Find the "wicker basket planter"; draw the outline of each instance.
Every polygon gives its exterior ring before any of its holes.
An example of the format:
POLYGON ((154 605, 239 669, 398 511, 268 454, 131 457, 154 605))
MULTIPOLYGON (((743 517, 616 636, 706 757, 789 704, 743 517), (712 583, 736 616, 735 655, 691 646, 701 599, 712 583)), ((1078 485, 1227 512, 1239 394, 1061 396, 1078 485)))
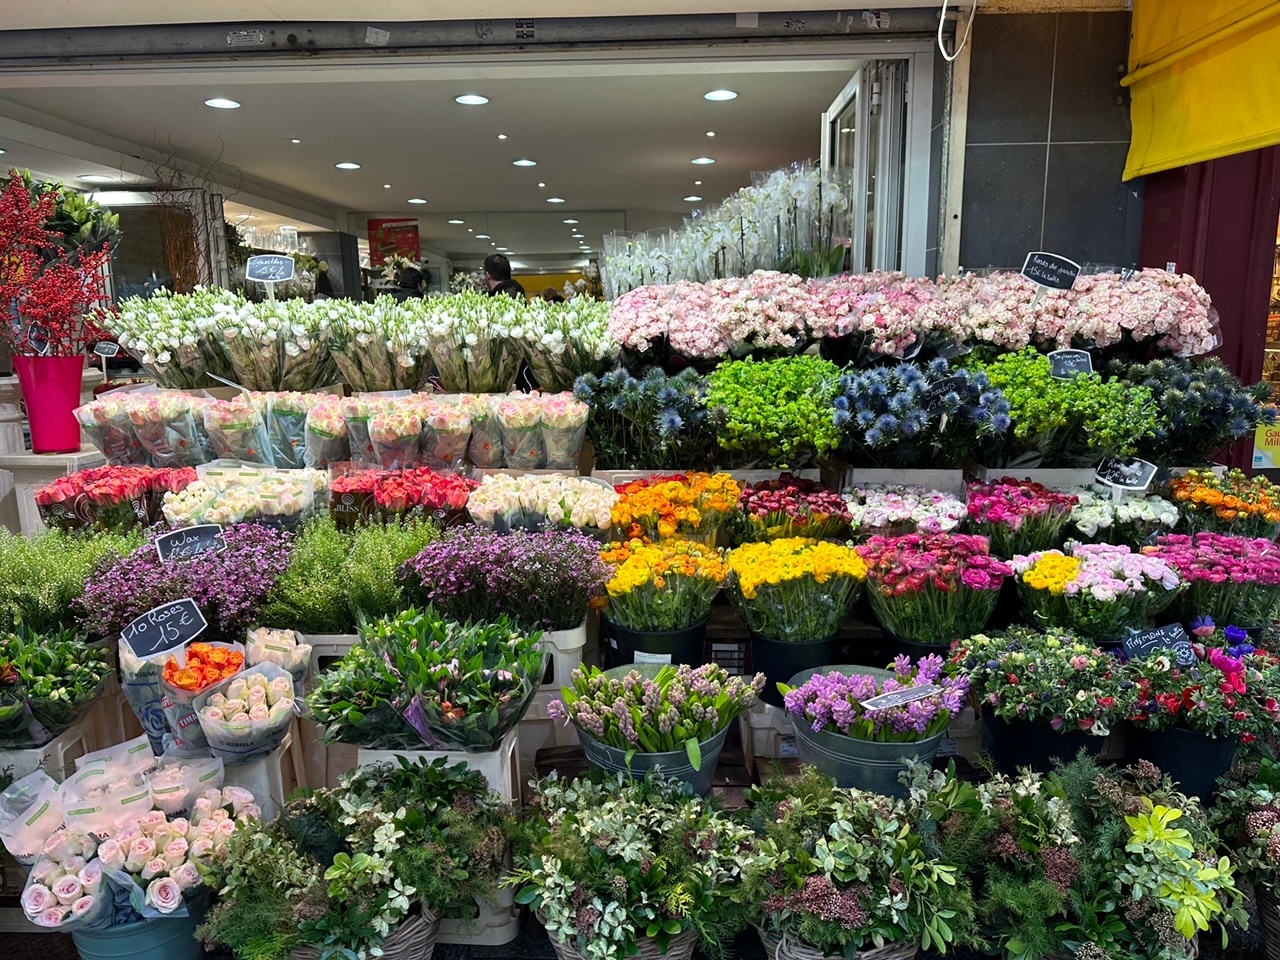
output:
MULTIPOLYGON (((422 913, 408 916, 395 930, 383 945, 382 960, 432 960, 440 921, 439 917, 424 907, 422 913)), ((307 945, 296 948, 290 952, 289 960, 319 960, 323 952, 321 946, 307 945)))
MULTIPOLYGON (((654 937, 637 937, 638 952, 632 956, 643 960, 691 960, 698 941, 697 931, 690 930, 670 938, 667 952, 663 953, 654 937)), ((558 960, 585 960, 584 956, 574 944, 564 942, 548 930, 547 934, 558 960)), ((540 911, 537 915, 538 921, 545 926, 545 914, 540 911)))
MULTIPOLYGON (((788 934, 784 934, 776 952, 776 960, 844 960, 840 955, 830 955, 800 942, 788 934)), ((890 943, 882 947, 857 951, 856 960, 912 960, 919 953, 919 944, 915 942, 909 943, 890 943)))
POLYGON ((780 945, 780 940, 760 927, 755 927, 760 939, 765 952, 766 960, 778 960, 778 949, 780 945))
POLYGON ((1263 944, 1266 960, 1280 960, 1280 904, 1277 900, 1274 888, 1268 885, 1256 884, 1255 891, 1258 911, 1263 933, 1263 944))

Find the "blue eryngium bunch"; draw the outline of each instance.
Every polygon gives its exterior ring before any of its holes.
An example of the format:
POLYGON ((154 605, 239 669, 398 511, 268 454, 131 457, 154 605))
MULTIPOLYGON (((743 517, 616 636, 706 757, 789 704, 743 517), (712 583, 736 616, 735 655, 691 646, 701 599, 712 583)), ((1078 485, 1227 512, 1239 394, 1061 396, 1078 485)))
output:
POLYGON ((938 358, 926 364, 904 363, 843 375, 834 404, 834 423, 844 432, 843 451, 853 456, 855 463, 907 468, 957 468, 976 456, 986 442, 1000 437, 1011 426, 1009 403, 1000 390, 992 387, 985 373, 952 369, 946 359, 938 358))
POLYGON ((574 396, 592 406, 587 436, 594 448, 596 466, 603 469, 701 469, 711 466, 711 451, 714 440, 706 400, 708 388, 706 380, 690 368, 670 377, 659 368, 650 368, 639 380, 621 367, 602 375, 583 375, 575 382, 574 396))

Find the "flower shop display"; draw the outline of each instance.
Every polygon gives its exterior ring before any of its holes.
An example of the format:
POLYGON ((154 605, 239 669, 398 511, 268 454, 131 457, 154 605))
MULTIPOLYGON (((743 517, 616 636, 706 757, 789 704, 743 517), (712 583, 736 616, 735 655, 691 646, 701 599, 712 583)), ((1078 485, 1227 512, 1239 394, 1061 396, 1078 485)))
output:
POLYGON ((0 326, 0 342, 8 349, 26 401, 34 453, 66 453, 80 450, 80 425, 72 412, 79 404, 86 348, 101 336, 90 309, 106 296, 105 267, 110 261, 110 241, 91 245, 75 241, 57 229, 56 219, 70 191, 60 185, 30 180, 30 176, 11 169, 0 193, 0 262, 6 265, 0 277, 0 302, 4 302, 9 321, 0 326))
POLYGON ((468 446, 467 455, 470 462, 480 468, 500 468, 504 466, 504 450, 502 442, 501 427, 496 411, 497 404, 506 399, 504 394, 458 394, 457 403, 467 414, 471 421, 471 435, 468 446))
POLYGON ((574 385, 574 395, 591 406, 586 437, 595 449, 596 469, 669 469, 677 465, 690 469, 702 469, 712 466, 714 435, 706 402, 708 383, 690 368, 670 376, 654 366, 638 378, 620 367, 601 375, 584 374, 574 385))
POLYGON ((587 478, 528 475, 516 477, 504 474, 483 476, 479 486, 471 492, 467 504, 468 513, 475 522, 503 531, 516 529, 537 530, 547 527, 578 530, 605 541, 611 536, 613 506, 619 497, 615 491, 587 478))
POLYGON ((1065 328, 1058 333, 1058 346, 1070 346, 1068 339, 1092 341, 1098 348, 1138 346, 1151 346, 1179 357, 1196 356, 1207 353, 1221 344, 1216 314, 1204 289, 1189 275, 1153 268, 1144 268, 1126 275, 1103 273, 1080 276, 1071 293, 1065 328))
POLYGON ((809 355, 759 362, 748 359, 723 364, 710 374, 706 402, 715 420, 719 451, 727 467, 791 468, 807 466, 835 451, 839 438, 829 412, 837 387, 839 368, 825 360, 809 355))
POLYGON ((222 692, 210 691, 196 697, 192 706, 212 756, 223 759, 227 765, 246 764, 271 754, 282 742, 297 712, 294 697, 294 680, 288 671, 273 663, 260 663, 235 676, 222 692))
POLYGON ((0 683, 4 707, 0 712, 0 746, 23 749, 41 746, 76 724, 99 695, 112 668, 110 647, 89 645, 78 632, 68 629, 39 633, 21 625, 16 632, 0 637, 0 683))
POLYGON ((608 546, 600 554, 612 573, 607 583, 608 605, 604 616, 616 663, 658 663, 699 665, 704 661, 704 642, 711 605, 728 572, 720 551, 689 541, 672 540, 655 543, 633 540, 608 546))
POLYGON ((199 473, 199 478, 180 490, 165 493, 160 510, 168 525, 174 529, 192 525, 254 523, 294 530, 315 511, 317 499, 322 503, 328 479, 324 472, 307 469, 295 470, 276 470, 249 464, 205 469, 199 473))
POLYGON ((121 346, 137 359, 162 388, 189 389, 209 385, 206 373, 234 381, 235 373, 224 346, 214 333, 223 318, 231 316, 242 302, 232 291, 200 287, 188 294, 179 294, 163 287, 147 297, 132 297, 121 300, 115 311, 103 315, 100 322, 121 346))
POLYGON ((42 927, 69 931, 85 926, 101 923, 110 910, 111 895, 105 883, 103 863, 96 855, 98 845, 93 836, 61 830, 49 838, 34 865, 21 896, 23 912, 28 920, 42 927))
POLYGON ((1143 441, 1137 450, 1139 457, 1164 466, 1201 466, 1238 440, 1252 435, 1257 426, 1275 423, 1276 411, 1268 405, 1270 390, 1266 382, 1245 386, 1217 356, 1198 359, 1161 358, 1145 363, 1127 364, 1113 360, 1106 371, 1132 385, 1144 387, 1152 392, 1160 414, 1153 436, 1143 441))
POLYGON ((1177 525, 1180 519, 1177 505, 1159 496, 1147 495, 1132 496, 1126 493, 1121 499, 1112 499, 1109 490, 1081 490, 1074 492, 1079 502, 1072 510, 1067 532, 1077 539, 1135 546, 1151 542, 1158 533, 1170 533, 1177 525))
POLYGON ((918 354, 928 342, 949 337, 950 332, 938 327, 938 290, 931 280, 908 277, 902 273, 876 270, 863 274, 819 278, 809 282, 809 289, 816 301, 816 311, 809 321, 810 334, 821 341, 821 355, 843 365, 873 366, 876 361, 890 357, 901 358, 909 354, 918 354))
POLYGON ((1096 754, 1116 723, 1126 717, 1135 700, 1135 684, 1124 675, 1118 658, 1068 631, 1052 627, 1042 632, 1025 627, 1014 627, 1001 633, 976 635, 960 643, 951 655, 952 668, 968 677, 974 695, 982 708, 984 745, 1001 771, 1011 775, 1024 766, 1045 774, 1051 769, 1053 756, 1070 761, 1081 749, 1096 754))
POLYGON ((553 776, 536 783, 537 815, 532 825, 533 841, 506 883, 517 888, 516 900, 538 913, 560 960, 620 960, 633 955, 689 960, 699 940, 717 946, 726 945, 739 926, 734 899, 739 892, 750 833, 706 801, 667 779, 585 776, 568 783, 553 776))
POLYGON ((337 382, 338 372, 327 343, 331 331, 327 311, 300 298, 288 298, 251 304, 241 299, 233 314, 223 314, 217 326, 217 334, 233 367, 235 382, 250 390, 271 391, 305 391, 337 382))
POLYGON ((957 469, 974 459, 982 459, 983 450, 1000 441, 1010 426, 1010 404, 982 371, 954 370, 945 359, 937 358, 927 364, 906 363, 842 374, 834 404, 834 424, 843 433, 842 448, 854 463, 914 469, 957 469))
POLYGON ((1061 542, 1062 533, 1079 501, 1077 495, 1057 492, 1037 482, 1007 477, 993 483, 971 482, 968 489, 969 529, 988 538, 997 555, 1007 558, 1053 548, 1061 542))
POLYGON ((727 473, 696 473, 655 475, 628 483, 618 488, 619 498, 613 509, 613 524, 620 536, 630 539, 645 537, 657 539, 694 539, 713 545, 721 523, 735 509, 742 486, 727 473))
POLYGON ((447 392, 493 393, 511 391, 518 372, 522 354, 517 338, 528 308, 509 297, 494 297, 468 291, 444 297, 407 300, 403 306, 426 330, 428 347, 441 382, 447 392))
POLYGON ((1114 645, 1147 626, 1151 618, 1165 609, 1176 597, 1182 582, 1175 568, 1162 559, 1131 550, 1127 545, 1084 544, 1069 540, 1063 551, 1051 550, 1014 557, 1011 563, 1028 621, 1040 627, 1057 627, 1075 632, 1093 644, 1114 645))
POLYGON ((768 947, 775 944, 778 960, 815 960, 853 956, 870 960, 912 960, 921 948, 945 951, 955 945, 975 942, 973 893, 967 878, 942 858, 912 825, 904 801, 864 791, 835 788, 829 779, 812 772, 797 779, 775 779, 749 791, 756 837, 751 854, 744 860, 743 899, 747 915, 768 947))
POLYGON ((545 670, 539 632, 521 633, 507 617, 493 617, 487 622, 463 624, 448 620, 430 608, 422 612, 412 609, 361 628, 361 643, 320 679, 306 699, 316 721, 324 726, 327 741, 353 743, 372 749, 493 751, 523 716, 545 670))
POLYGON ((1267 960, 1273 960, 1280 948, 1280 908, 1276 903, 1275 888, 1278 879, 1277 862, 1280 844, 1274 842, 1280 822, 1280 765, 1272 755, 1262 755, 1259 760, 1231 773, 1217 793, 1211 816, 1217 832, 1232 852, 1240 873, 1248 880, 1255 892, 1267 960))
POLYGON ((459 623, 486 623, 505 615, 525 631, 572 630, 582 624, 592 603, 604 596, 608 573, 599 556, 599 543, 579 532, 555 530, 536 532, 517 530, 506 534, 476 526, 451 529, 405 564, 403 576, 428 604, 459 623))
POLYGON ((1136 700, 1128 717, 1133 728, 1129 749, 1130 755, 1153 763, 1176 780, 1186 794, 1211 802, 1217 779, 1230 768, 1239 741, 1267 733, 1280 717, 1280 662, 1253 647, 1242 630, 1229 626, 1223 635, 1204 644, 1192 644, 1195 662, 1184 665, 1175 650, 1159 651, 1128 663, 1125 675, 1136 687, 1136 700))
POLYGON ((100 529, 125 533, 138 526, 146 526, 158 520, 157 502, 168 492, 182 490, 197 478, 193 469, 156 469, 143 466, 109 466, 82 470, 62 477, 35 491, 34 498, 42 520, 48 526, 68 530, 100 529))
POLYGON ((947 533, 955 530, 967 518, 967 505, 952 494, 911 485, 856 484, 846 497, 851 530, 855 537, 894 536, 917 532, 927 534, 947 533))
POLYGON ((818 482, 783 473, 778 479, 745 484, 737 508, 728 523, 732 538, 740 543, 799 536, 817 539, 839 539, 848 529, 851 519, 849 509, 841 495, 818 482))
POLYGON ((992 556, 986 537, 955 533, 917 534, 894 537, 874 537, 856 549, 867 566, 868 598, 882 627, 895 638, 908 654, 918 656, 942 652, 956 640, 963 640, 981 631, 994 611, 1004 580, 1014 572, 1008 564, 992 556))
POLYGON ((329 512, 342 529, 351 529, 373 520, 402 522, 409 518, 429 518, 443 525, 450 525, 465 519, 465 511, 471 491, 478 486, 477 481, 452 473, 439 473, 426 466, 400 470, 359 470, 332 477, 329 489, 329 512))
POLYGON ((550 392, 572 391, 579 376, 604 373, 613 366, 618 348, 609 331, 610 304, 588 297, 577 296, 556 305, 537 298, 529 303, 518 339, 524 355, 540 388, 550 392))
POLYGON ((747 622, 751 632, 753 662, 769 679, 762 698, 777 707, 782 703, 775 684, 788 681, 800 670, 832 663, 837 651, 839 630, 858 597, 868 570, 865 561, 849 546, 802 538, 788 538, 739 546, 728 554, 729 577, 727 587, 731 601, 747 622))
POLYGON ((147 463, 147 452, 135 435, 126 394, 101 396, 87 404, 77 407, 73 412, 81 428, 82 435, 103 454, 109 465, 116 466, 147 463))
MULTIPOLYGON (((170 732, 183 750, 204 751, 209 747, 195 703, 202 692, 223 688, 233 677, 237 677, 244 669, 245 655, 243 644, 193 642, 177 649, 174 655, 165 660, 161 669, 161 681, 163 692, 162 710, 170 732)), ((122 662, 126 644, 121 643, 122 662)))
POLYGON ((342 378, 357 393, 425 389, 432 373, 429 338, 423 315, 411 309, 407 301, 399 301, 392 297, 380 296, 372 304, 341 300, 330 300, 313 307, 326 316, 329 325, 328 346, 342 378))
POLYGON ((158 467, 191 467, 206 463, 211 457, 207 447, 203 408, 213 401, 176 392, 140 393, 129 398, 128 409, 135 437, 147 452, 147 458, 151 465, 158 467))
POLYGON ((507 807, 487 789, 483 777, 461 765, 404 760, 361 768, 345 776, 338 788, 317 790, 290 800, 278 821, 253 824, 238 831, 214 876, 221 896, 196 935, 206 946, 227 948, 237 960, 284 960, 289 956, 316 958, 327 953, 367 956, 377 949, 390 960, 417 960, 431 955, 440 916, 474 917, 477 901, 492 901, 504 870, 508 841, 516 829, 507 807))
POLYGON ((554 394, 534 394, 513 393, 496 403, 496 416, 501 428, 503 460, 510 469, 576 469, 579 456, 586 435, 590 406, 570 393, 554 394))
POLYGON ((306 414, 304 430, 303 466, 323 469, 333 464, 350 460, 352 455, 349 431, 340 398, 329 396, 320 400, 310 407, 306 414))
POLYGON ((1119 380, 1104 380, 1099 373, 1080 374, 1069 379, 1053 378, 1049 358, 1030 348, 1016 353, 1005 353, 986 365, 975 360, 969 363, 971 369, 985 371, 993 388, 1000 391, 1008 401, 1012 427, 1000 444, 989 447, 993 466, 1072 467, 1092 466, 1107 457, 1132 458, 1146 438, 1153 437, 1161 417, 1150 390, 1144 387, 1130 386, 1119 380))
POLYGON ((664 776, 690 783, 698 794, 705 795, 710 791, 718 758, 729 728, 743 710, 755 703, 766 681, 762 673, 751 678, 730 676, 721 665, 710 663, 694 668, 686 664, 641 664, 617 667, 604 672, 595 667, 575 669, 568 685, 561 689, 561 700, 550 703, 549 715, 577 726, 589 763, 608 772, 644 778, 651 770, 661 769, 664 776))
POLYGON ((969 680, 962 676, 943 676, 944 658, 930 654, 914 664, 908 656, 898 655, 887 670, 854 674, 852 668, 805 670, 780 687, 787 712, 794 718, 799 758, 835 780, 836 784, 890 796, 906 796, 899 779, 906 761, 913 758, 930 765, 952 718, 962 710, 969 691, 969 680), (898 702, 877 704, 875 698, 896 693, 898 702))
POLYGON ((292 684, 293 697, 299 699, 305 695, 305 686, 311 660, 312 646, 301 641, 298 633, 290 629, 274 629, 262 627, 248 631, 246 645, 246 662, 250 668, 265 663, 272 663, 288 673, 292 684))
POLYGON ((1143 547, 1143 552, 1161 558, 1175 568, 1187 587, 1170 608, 1171 613, 1185 623, 1203 615, 1215 622, 1257 628, 1270 622, 1280 601, 1280 547, 1271 541, 1204 532, 1190 535, 1170 534, 1158 537, 1155 545, 1143 547))
POLYGON ((1240 469, 1232 469, 1221 477, 1211 471, 1194 469, 1170 480, 1169 495, 1182 512, 1185 529, 1191 532, 1209 531, 1246 537, 1273 540, 1280 534, 1280 488, 1261 475, 1248 478, 1240 469))

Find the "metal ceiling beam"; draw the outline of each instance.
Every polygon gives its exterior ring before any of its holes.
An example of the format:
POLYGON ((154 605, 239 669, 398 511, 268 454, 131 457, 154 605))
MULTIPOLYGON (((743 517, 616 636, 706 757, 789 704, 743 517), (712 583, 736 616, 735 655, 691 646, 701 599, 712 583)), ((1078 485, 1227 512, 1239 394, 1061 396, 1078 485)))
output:
POLYGON ((89 66, 154 62, 230 62, 275 64, 326 59, 370 58, 385 59, 436 54, 548 52, 637 47, 688 47, 739 44, 745 49, 754 43, 796 40, 818 43, 838 40, 932 36, 937 28, 939 9, 896 9, 892 10, 818 11, 809 13, 573 19, 479 20, 373 24, 324 22, 213 24, 0 31, 0 69, 45 66, 89 66))

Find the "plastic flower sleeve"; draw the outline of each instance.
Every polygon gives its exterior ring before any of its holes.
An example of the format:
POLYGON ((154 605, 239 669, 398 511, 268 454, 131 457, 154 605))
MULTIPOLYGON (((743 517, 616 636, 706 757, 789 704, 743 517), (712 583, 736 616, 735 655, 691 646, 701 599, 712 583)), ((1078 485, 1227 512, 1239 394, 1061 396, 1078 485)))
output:
POLYGON ((129 404, 123 397, 102 397, 73 411, 85 436, 103 454, 109 465, 147 464, 147 451, 135 436, 134 427, 129 415, 129 404))
POLYGON ((507 467, 514 469, 537 469, 543 466, 546 454, 541 427, 542 412, 540 399, 535 396, 524 397, 516 395, 502 401, 498 406, 498 419, 501 425, 503 445, 503 456, 507 467))
POLYGON ((279 392, 266 394, 266 419, 270 441, 272 460, 275 466, 283 468, 301 468, 305 466, 306 426, 309 412, 318 401, 318 396, 308 394, 279 392))
POLYGON ((451 467, 465 458, 471 438, 472 426, 470 415, 461 406, 440 403, 429 400, 421 404, 420 411, 422 422, 421 448, 422 458, 426 465, 438 469, 451 467))
POLYGON ((64 903, 49 886, 37 881, 35 869, 27 878, 20 900, 26 918, 38 926, 53 929, 63 933, 109 926, 111 922, 113 898, 99 860, 92 858, 76 877, 75 888, 78 896, 64 903), (80 875, 90 882, 81 883, 80 875))
POLYGON ((308 411, 305 424, 303 461, 306 467, 323 469, 334 463, 346 461, 352 457, 347 424, 339 397, 324 398, 308 411))
POLYGON ((275 630, 267 628, 260 628, 249 632, 247 650, 248 663, 253 666, 263 663, 272 663, 289 672, 294 684, 294 697, 300 701, 306 692, 306 682, 311 663, 312 645, 305 643, 294 630, 275 630))
POLYGON ((296 713, 293 680, 289 672, 274 663, 264 662, 248 669, 218 690, 206 692, 196 698, 193 705, 204 735, 213 754, 229 765, 241 765, 268 755, 281 744, 296 713))
POLYGON ((497 412, 497 406, 502 400, 501 396, 480 394, 462 394, 459 403, 469 414, 471 421, 471 431, 468 449, 468 456, 473 464, 481 468, 501 468, 505 464, 501 425, 497 412))
POLYGON ((422 421, 410 404, 401 403, 391 410, 374 416, 369 422, 369 435, 378 464, 385 469, 401 469, 413 466, 419 461, 422 430, 422 421))
POLYGON ((124 695, 133 710, 149 741, 154 754, 159 755, 163 749, 163 736, 169 731, 163 708, 164 694, 161 665, 155 661, 144 661, 137 658, 125 643, 120 643, 119 648, 121 678, 124 695))
POLYGON ((242 395, 230 401, 216 401, 204 408, 204 423, 208 432, 212 451, 216 457, 236 460, 248 463, 272 464, 271 445, 263 417, 251 400, 242 395))
POLYGON ((381 398, 356 396, 342 399, 341 406, 347 427, 351 459, 355 462, 378 467, 379 462, 370 437, 370 421, 378 414, 386 409, 387 401, 381 398))
POLYGON ((199 695, 225 688, 243 668, 245 657, 245 645, 238 643, 207 643, 195 642, 177 651, 164 665, 162 676, 164 695, 162 707, 169 729, 181 742, 184 754, 204 751, 208 745, 192 704, 199 695))
POLYGON ((137 439, 147 451, 151 464, 158 467, 174 467, 195 466, 205 463, 208 458, 197 429, 190 398, 178 393, 158 393, 147 396, 144 402, 132 404, 129 413, 137 439))
POLYGON ((14 782, 0 794, 0 837, 9 853, 22 865, 31 865, 36 861, 46 840, 63 825, 63 812, 60 787, 45 771, 36 771, 14 782))
POLYGON ((554 469, 576 468, 585 436, 590 409, 586 403, 576 399, 569 392, 544 397, 542 408, 542 436, 545 449, 545 466, 554 469))
POLYGON ((205 791, 222 787, 226 765, 221 757, 205 758, 184 758, 170 755, 161 758, 159 765, 149 776, 154 806, 171 817, 189 814, 195 798, 205 791))

